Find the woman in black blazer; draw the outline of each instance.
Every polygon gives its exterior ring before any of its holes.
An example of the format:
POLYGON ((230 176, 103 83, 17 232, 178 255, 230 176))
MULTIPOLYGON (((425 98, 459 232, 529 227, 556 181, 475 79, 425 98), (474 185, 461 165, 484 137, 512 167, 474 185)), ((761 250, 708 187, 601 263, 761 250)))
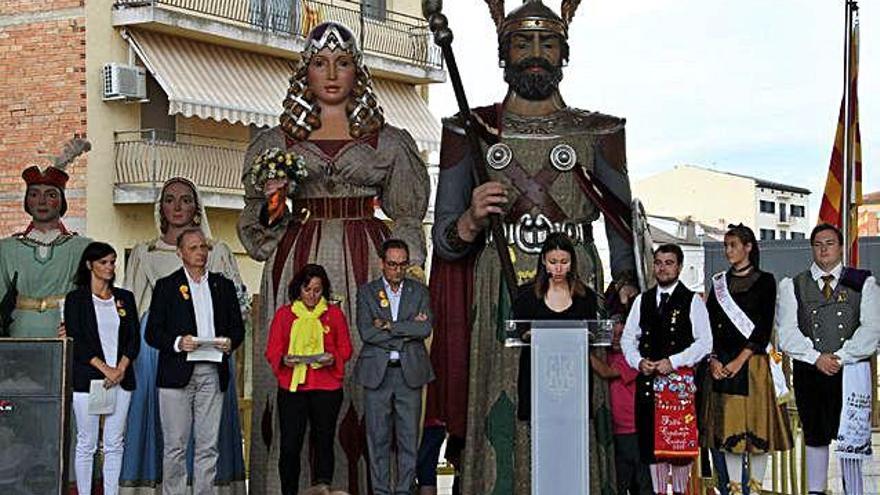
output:
POLYGON ((116 252, 109 244, 94 241, 85 248, 75 276, 76 289, 66 295, 64 309, 64 323, 68 337, 73 338, 73 406, 77 428, 75 469, 78 493, 90 495, 94 454, 97 447, 100 414, 89 414, 90 387, 93 381, 115 395, 115 407, 112 413, 104 414, 103 450, 104 458, 103 475, 105 495, 117 495, 124 443, 124 434, 131 392, 136 386, 132 363, 139 351, 140 343, 138 314, 133 294, 126 290, 114 287, 116 252))

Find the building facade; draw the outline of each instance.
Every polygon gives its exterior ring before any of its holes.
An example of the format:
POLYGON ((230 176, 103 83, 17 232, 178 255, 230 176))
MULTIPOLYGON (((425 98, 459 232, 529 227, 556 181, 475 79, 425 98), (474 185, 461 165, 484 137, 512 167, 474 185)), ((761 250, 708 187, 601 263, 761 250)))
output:
POLYGON ((876 236, 880 235, 880 190, 863 195, 863 204, 859 206, 858 219, 859 233, 859 237, 876 236))
POLYGON ((809 189, 736 174, 689 165, 683 165, 633 182, 634 195, 642 200, 649 215, 691 219, 716 229, 726 230, 728 224, 742 223, 752 228, 761 240, 782 239, 798 239, 808 235, 811 227, 809 207, 809 189))
POLYGON ((79 0, 8 0, 0 3, 0 71, 4 75, 0 98, 4 129, 0 142, 0 236, 21 230, 28 221, 22 209, 24 187, 19 174, 28 164, 42 164, 73 136, 87 137, 93 150, 73 164, 67 197, 71 206, 65 220, 68 227, 112 244, 121 254, 138 242, 156 236, 152 207, 162 182, 177 174, 191 178, 202 190, 214 236, 229 243, 238 259, 246 285, 258 288, 261 267, 246 256, 236 237, 235 224, 244 199, 240 179, 245 149, 253 134, 276 123, 289 80, 309 29, 328 19, 347 24, 361 40, 387 122, 410 130, 425 158, 439 150, 440 124, 426 107, 427 85, 446 80, 440 53, 431 40, 417 0, 118 0, 98 2, 79 0))

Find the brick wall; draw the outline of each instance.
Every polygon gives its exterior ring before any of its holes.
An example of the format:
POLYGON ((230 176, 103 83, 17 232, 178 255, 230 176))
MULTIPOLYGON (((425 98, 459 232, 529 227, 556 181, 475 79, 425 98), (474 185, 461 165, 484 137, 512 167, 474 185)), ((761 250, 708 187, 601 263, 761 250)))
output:
MULTIPOLYGON (((45 158, 59 153, 64 143, 76 136, 86 137, 85 19, 82 0, 13 0, 0 2, 0 72, 3 76, 0 82, 0 236, 5 236, 22 229, 30 219, 21 209, 25 187, 19 175, 25 167, 32 164, 45 166, 50 162, 45 158)), ((64 221, 79 230, 85 226, 85 185, 86 157, 81 157, 67 169, 71 177, 67 191, 69 209, 64 221)))

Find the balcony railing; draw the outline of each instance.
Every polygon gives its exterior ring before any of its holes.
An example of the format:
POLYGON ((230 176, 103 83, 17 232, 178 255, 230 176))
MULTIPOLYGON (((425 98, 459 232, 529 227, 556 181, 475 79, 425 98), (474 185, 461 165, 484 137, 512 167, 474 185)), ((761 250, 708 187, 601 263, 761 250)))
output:
POLYGON ((442 68, 442 56, 438 47, 432 42, 426 20, 394 11, 385 11, 376 16, 362 11, 360 2, 348 0, 115 0, 115 9, 148 6, 158 6, 263 30, 304 38, 310 29, 321 22, 331 20, 343 23, 352 29, 366 52, 379 55, 429 68, 442 68))
POLYGON ((205 136, 172 132, 158 129, 145 129, 134 131, 120 131, 115 133, 115 184, 129 186, 135 185, 152 186, 160 185, 169 178, 181 176, 189 178, 200 187, 222 192, 242 193, 241 174, 247 143, 205 136))

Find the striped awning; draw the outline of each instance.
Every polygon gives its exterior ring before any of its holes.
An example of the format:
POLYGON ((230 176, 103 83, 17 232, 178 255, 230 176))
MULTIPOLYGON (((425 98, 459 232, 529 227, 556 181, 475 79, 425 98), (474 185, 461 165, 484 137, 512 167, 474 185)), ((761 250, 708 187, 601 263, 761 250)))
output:
MULTIPOLYGON (((277 125, 292 68, 290 60, 143 30, 131 30, 128 35, 130 43, 147 68, 168 96, 169 113, 261 127, 277 125)), ((411 133, 422 151, 438 151, 441 129, 439 120, 433 117, 424 99, 417 94, 414 86, 406 83, 376 78, 374 82, 379 101, 390 124, 406 129, 411 133)))
POLYGON ((168 96, 170 113, 247 125, 272 126, 277 124, 291 69, 290 61, 284 59, 147 31, 132 30, 129 38, 133 47, 147 68, 168 96))
POLYGON ((395 126, 409 130, 421 151, 439 151, 441 128, 440 121, 433 116, 425 100, 418 95, 413 85, 385 79, 374 79, 374 86, 380 104, 384 111, 387 122, 395 126))

